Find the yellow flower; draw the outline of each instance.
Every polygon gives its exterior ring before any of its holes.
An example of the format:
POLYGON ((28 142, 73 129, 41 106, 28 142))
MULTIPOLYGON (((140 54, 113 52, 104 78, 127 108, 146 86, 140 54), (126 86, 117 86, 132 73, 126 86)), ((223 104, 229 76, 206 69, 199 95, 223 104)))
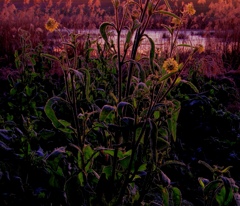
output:
POLYGON ((204 49, 203 44, 202 46, 201 44, 196 47, 196 48, 199 54, 203 53, 205 51, 205 47, 204 49))
POLYGON ((172 23, 176 26, 179 26, 181 23, 181 19, 173 17, 171 23, 172 23))
POLYGON ((183 13, 185 13, 191 16, 195 14, 196 13, 196 9, 195 11, 192 1, 191 3, 189 3, 186 5, 185 6, 183 13))
POLYGON ((55 19, 51 18, 49 18, 45 25, 45 27, 48 31, 52 32, 56 30, 58 28, 59 24, 55 19))
POLYGON ((170 73, 178 71, 178 65, 177 61, 172 58, 168 58, 168 59, 164 61, 163 65, 163 69, 164 69, 168 72, 166 73, 170 73))

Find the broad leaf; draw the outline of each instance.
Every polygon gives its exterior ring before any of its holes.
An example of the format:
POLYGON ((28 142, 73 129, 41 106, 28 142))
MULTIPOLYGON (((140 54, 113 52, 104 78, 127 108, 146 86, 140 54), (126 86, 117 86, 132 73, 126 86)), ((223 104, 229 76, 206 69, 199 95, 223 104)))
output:
POLYGON ((134 114, 134 109, 132 105, 130 103, 126 102, 120 102, 117 106, 117 111, 119 116, 122 118, 127 115, 125 115, 125 114, 127 110, 127 108, 130 108, 132 114, 132 118, 134 114))
POLYGON ((105 122, 109 123, 113 123, 115 118, 115 114, 116 108, 113 106, 108 105, 104 105, 100 113, 100 114, 99 118, 100 122, 106 121, 105 122))
POLYGON ((182 202, 182 199, 181 192, 177 187, 173 187, 171 188, 172 194, 172 198, 174 205, 175 206, 180 206, 182 202))
POLYGON ((52 107, 53 107, 53 105, 59 102, 62 102, 68 105, 68 102, 61 98, 56 96, 51 98, 50 98, 47 102, 44 108, 44 110, 48 118, 51 120, 54 127, 66 133, 73 133, 73 129, 70 127, 70 123, 64 120, 59 120, 56 116, 55 112, 52 107))
POLYGON ((102 37, 105 41, 107 44, 108 42, 108 37, 106 32, 106 28, 109 26, 113 27, 114 28, 115 28, 114 24, 107 22, 105 22, 101 24, 99 30, 100 28, 100 33, 102 37))

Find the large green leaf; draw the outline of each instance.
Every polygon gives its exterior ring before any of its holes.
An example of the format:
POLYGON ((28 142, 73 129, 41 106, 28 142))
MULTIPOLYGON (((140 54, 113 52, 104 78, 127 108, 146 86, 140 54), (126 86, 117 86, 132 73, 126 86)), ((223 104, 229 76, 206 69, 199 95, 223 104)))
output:
POLYGON ((83 151, 85 166, 85 171, 88 172, 93 162, 93 159, 96 158, 99 153, 100 152, 95 152, 91 147, 90 145, 86 145, 85 147, 84 145, 83 151))
POLYGON ((173 187, 171 188, 172 194, 172 198, 174 205, 175 206, 180 206, 182 202, 182 197, 181 192, 177 187, 173 187))
MULTIPOLYGON (((222 175, 221 179, 223 180, 224 186, 221 190, 220 193, 221 193, 223 189, 223 194, 220 195, 220 198, 222 195, 223 199, 223 205, 225 206, 229 205, 232 201, 234 196, 233 194, 233 190, 230 179, 226 177, 223 177, 222 175)), ((216 195, 216 200, 218 197, 218 195, 216 195)))
POLYGON ((68 104, 69 103, 60 97, 55 96, 55 97, 50 98, 47 102, 44 108, 44 110, 47 116, 52 122, 53 126, 61 131, 65 132, 66 133, 73 133, 74 131, 72 127, 69 125, 72 125, 68 122, 64 120, 59 120, 56 115, 55 112, 52 107, 53 107, 53 105, 58 103, 59 102, 65 103, 67 106, 68 104))
POLYGON ((99 119, 102 123, 104 121, 108 123, 113 123, 115 118, 115 114, 116 108, 113 106, 108 105, 104 105, 100 113, 99 119))
POLYGON ((210 183, 206 185, 203 192, 204 192, 204 196, 209 198, 211 199, 215 197, 212 195, 218 188, 222 186, 222 181, 218 179, 218 180, 211 181, 210 183))
POLYGON ((119 116, 122 118, 127 115, 125 115, 127 108, 130 108, 132 114, 132 118, 134 114, 134 109, 132 105, 130 103, 126 102, 120 102, 117 106, 117 111, 119 116))

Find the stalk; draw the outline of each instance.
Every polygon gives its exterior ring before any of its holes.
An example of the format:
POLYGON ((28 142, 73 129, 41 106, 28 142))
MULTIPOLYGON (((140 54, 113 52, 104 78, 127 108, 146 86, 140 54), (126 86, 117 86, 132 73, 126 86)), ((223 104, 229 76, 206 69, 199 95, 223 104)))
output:
MULTIPOLYGON (((138 28, 136 33, 133 46, 131 55, 131 59, 135 60, 136 55, 138 46, 139 46, 139 42, 141 38, 143 33, 144 33, 144 29, 141 33, 141 28, 142 27, 138 28)), ((125 96, 126 98, 129 94, 130 90, 130 86, 132 78, 133 72, 133 63, 130 63, 128 75, 127 85, 126 88, 126 92, 125 96)), ((143 11, 140 18, 140 22, 142 23, 144 19, 144 17, 146 13, 148 5, 150 1, 151 0, 147 0, 147 2, 146 3, 143 11)))
POLYGON ((81 149, 82 149, 83 145, 82 144, 81 136, 80 127, 78 119, 77 105, 76 100, 76 94, 74 82, 74 74, 70 74, 71 79, 72 95, 72 107, 73 113, 74 123, 77 130, 77 141, 81 149))

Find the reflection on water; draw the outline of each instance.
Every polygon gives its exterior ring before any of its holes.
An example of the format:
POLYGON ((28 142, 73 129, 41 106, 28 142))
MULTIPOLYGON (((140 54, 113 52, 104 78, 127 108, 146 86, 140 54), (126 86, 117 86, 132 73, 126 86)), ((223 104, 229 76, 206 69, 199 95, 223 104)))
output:
MULTIPOLYGON (((224 46, 226 46, 224 42, 220 43, 221 42, 219 38, 214 37, 213 32, 209 32, 210 34, 206 36, 203 35, 205 31, 197 30, 186 30, 178 32, 178 36, 176 43, 178 45, 183 44, 187 44, 192 46, 196 46, 200 44, 203 45, 206 50, 216 50, 214 51, 222 50, 224 46)), ((146 30, 145 34, 147 34, 154 41, 156 50, 161 52, 162 51, 169 51, 170 47, 170 34, 166 32, 168 31, 162 30, 146 30)), ((99 38, 99 43, 103 43, 103 39, 101 38, 100 37, 100 33, 98 29, 92 29, 88 30, 78 30, 77 33, 84 34, 89 34, 89 35, 92 40, 95 40, 99 38)), ((150 45, 147 38, 145 38, 141 43, 141 44, 138 49, 139 52, 145 54, 149 53, 150 45)), ((128 30, 123 30, 121 33, 120 43, 122 49, 125 42, 127 31, 128 30)), ((117 35, 115 31, 110 31, 109 34, 109 39, 112 39, 114 43, 115 42, 117 41, 117 35)), ((179 50, 182 52, 186 51, 190 48, 180 46, 182 47, 178 47, 178 52, 179 50)), ((132 40, 133 41, 134 39, 134 34, 132 40)))

